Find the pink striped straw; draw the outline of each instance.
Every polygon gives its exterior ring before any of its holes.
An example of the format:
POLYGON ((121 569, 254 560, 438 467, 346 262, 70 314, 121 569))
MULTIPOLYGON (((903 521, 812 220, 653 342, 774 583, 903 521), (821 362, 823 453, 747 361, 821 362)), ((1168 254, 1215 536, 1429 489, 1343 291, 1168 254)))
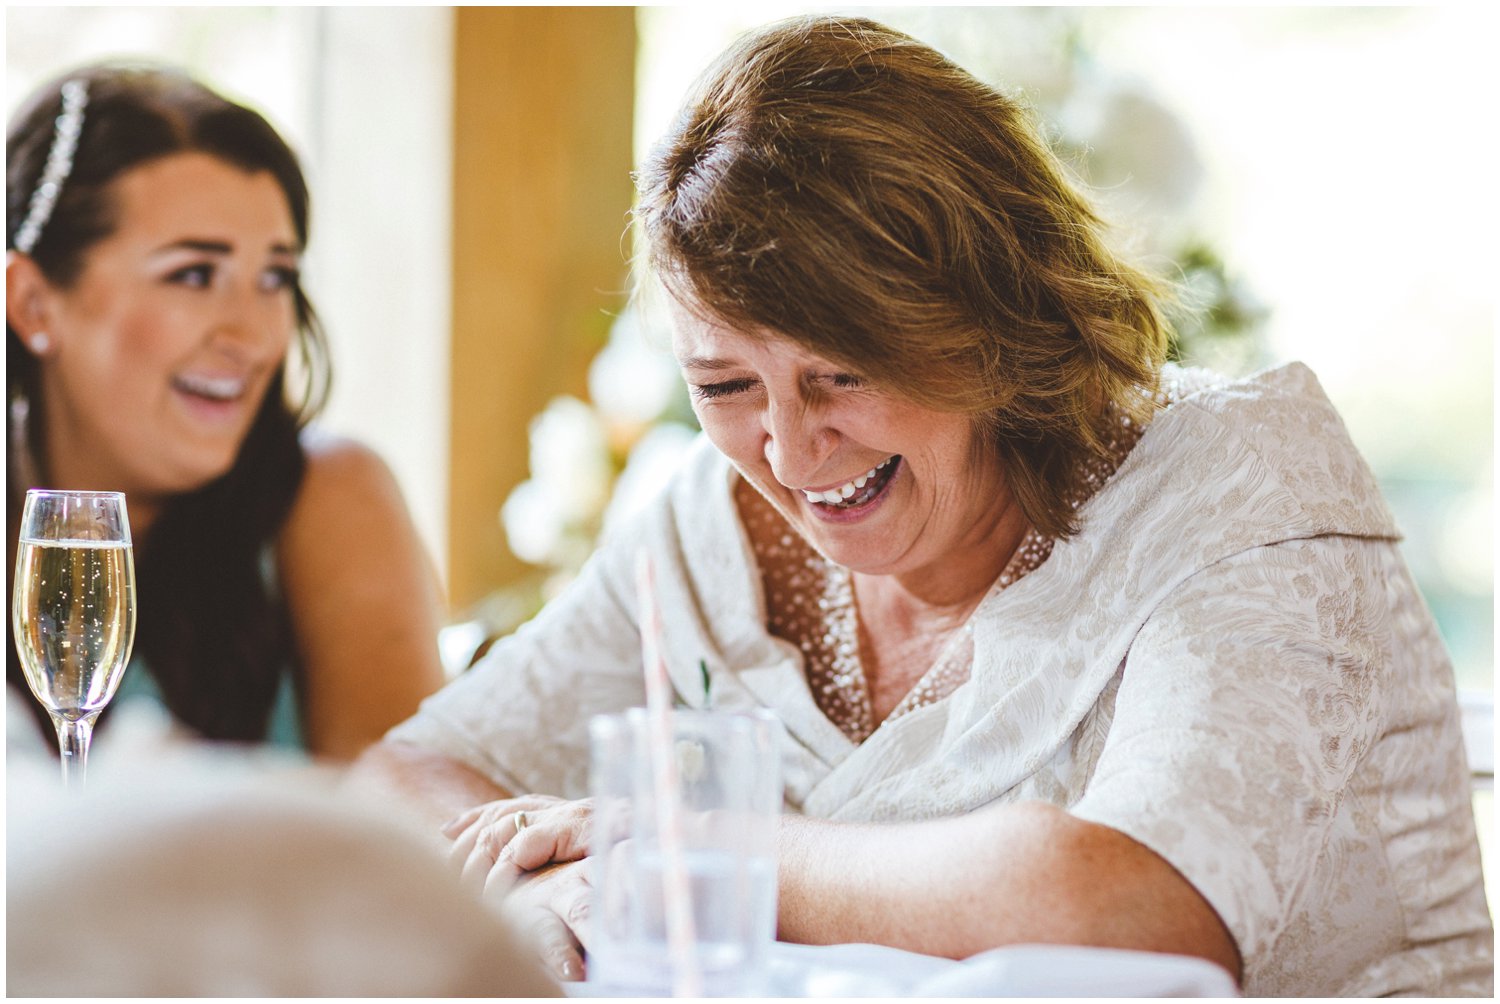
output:
POLYGON ((702 981, 696 957, 691 893, 685 858, 679 784, 676 767, 671 719, 670 681, 662 652, 663 627, 655 596, 654 574, 650 555, 643 546, 637 556, 637 589, 647 702, 648 744, 656 793, 657 825, 663 863, 663 885, 669 953, 672 962, 674 997, 699 997, 702 993, 702 981))

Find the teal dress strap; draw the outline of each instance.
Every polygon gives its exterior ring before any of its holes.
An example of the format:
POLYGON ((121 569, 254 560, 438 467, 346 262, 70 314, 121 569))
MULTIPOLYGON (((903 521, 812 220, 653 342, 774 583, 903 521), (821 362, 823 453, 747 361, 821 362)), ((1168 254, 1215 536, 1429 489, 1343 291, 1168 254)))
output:
MULTIPOLYGON (((307 751, 300 706, 297 700, 291 673, 284 669, 279 675, 276 694, 266 736, 264 742, 272 746, 291 751, 307 751)), ((135 656, 130 661, 115 696, 111 702, 111 707, 118 707, 128 701, 149 701, 166 710, 164 699, 158 684, 141 657, 135 656)))
MULTIPOLYGON (((262 741, 269 745, 291 751, 307 751, 307 743, 301 705, 298 697, 291 664, 282 666, 278 674, 277 687, 267 732, 262 741)), ((150 700, 165 711, 166 707, 160 687, 141 656, 132 657, 111 704, 117 706, 128 700, 150 700)), ((281 595, 274 545, 269 544, 260 551, 259 562, 261 577, 268 594, 274 599, 281 595)))

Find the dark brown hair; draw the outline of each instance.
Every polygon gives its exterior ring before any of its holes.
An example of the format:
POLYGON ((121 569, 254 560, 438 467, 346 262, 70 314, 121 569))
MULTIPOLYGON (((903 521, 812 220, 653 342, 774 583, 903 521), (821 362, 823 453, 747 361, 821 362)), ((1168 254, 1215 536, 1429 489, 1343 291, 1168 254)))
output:
MULTIPOLYGON (((279 680, 296 664, 288 617, 262 565, 300 486, 306 460, 298 439, 301 428, 326 398, 329 376, 326 341, 300 284, 294 291, 303 379, 296 402, 288 401, 286 363, 277 372, 231 470, 202 488, 170 499, 137 551, 139 627, 135 645, 176 718, 211 739, 254 740, 265 738, 279 680)), ((113 232, 118 217, 113 185, 126 172, 169 155, 192 151, 206 153, 247 172, 270 171, 285 195, 300 246, 307 246, 309 195, 296 156, 262 115, 219 95, 181 72, 161 67, 109 63, 85 67, 61 76, 32 95, 10 122, 7 140, 7 248, 11 248, 52 144, 65 81, 87 82, 87 105, 71 172, 30 255, 51 284, 66 289, 80 276, 90 248, 113 232)), ((46 456, 47 414, 37 361, 7 324, 8 405, 12 423, 25 412, 28 453, 40 464, 46 456)), ((24 492, 13 456, 8 472, 7 501, 15 512, 24 492)), ((25 687, 13 644, 8 646, 8 681, 25 687)))
POLYGON ((1103 454, 1104 404, 1111 402, 1139 421, 1148 421, 1167 345, 1167 327, 1156 301, 1165 289, 1107 248, 1103 222, 1015 102, 907 35, 864 19, 807 16, 774 24, 738 40, 710 67, 639 174, 637 216, 644 231, 646 268, 686 305, 740 329, 781 335, 921 404, 974 416, 981 446, 999 451, 1012 490, 1034 526, 1051 537, 1076 533, 1075 483, 1088 456, 1103 454))

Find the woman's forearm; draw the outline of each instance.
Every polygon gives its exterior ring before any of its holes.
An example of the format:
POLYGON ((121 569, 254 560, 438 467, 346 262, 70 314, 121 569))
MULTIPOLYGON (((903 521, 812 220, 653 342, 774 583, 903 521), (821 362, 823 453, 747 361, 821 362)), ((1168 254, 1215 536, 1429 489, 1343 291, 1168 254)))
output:
POLYGON ((1001 945, 1030 942, 1128 948, 1201 956, 1239 975, 1239 960, 1232 938, 1209 904, 1163 858, 1115 830, 1079 820, 1048 804, 1030 803, 990 807, 958 817, 904 824, 839 824, 786 816, 781 831, 779 938, 804 943, 869 942, 958 959, 1001 945))
POLYGON ((443 824, 468 808, 498 799, 509 798, 511 794, 465 764, 446 756, 429 752, 409 743, 386 739, 374 745, 356 760, 348 775, 350 785, 357 791, 382 799, 396 799, 419 825, 436 833, 443 824))

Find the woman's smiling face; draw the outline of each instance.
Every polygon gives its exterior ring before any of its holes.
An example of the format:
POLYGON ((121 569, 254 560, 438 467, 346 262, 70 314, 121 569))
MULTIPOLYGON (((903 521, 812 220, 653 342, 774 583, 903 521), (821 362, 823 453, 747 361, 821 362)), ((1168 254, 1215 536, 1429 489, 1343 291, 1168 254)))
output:
POLYGON ((935 411, 868 384, 857 375, 774 333, 745 335, 673 301, 673 349, 691 393, 695 412, 706 434, 752 485, 770 500, 793 527, 830 560, 861 573, 903 575, 940 572, 944 561, 993 539, 1009 500, 998 460, 977 461, 972 421, 964 415, 935 411))
POLYGON ((294 290, 300 250, 285 195, 270 172, 249 173, 204 153, 182 153, 151 161, 124 174, 111 187, 117 228, 85 253, 83 269, 74 284, 46 293, 52 350, 41 360, 49 465, 57 474, 93 482, 85 487, 109 488, 159 497, 198 488, 230 469, 297 328, 294 290))

